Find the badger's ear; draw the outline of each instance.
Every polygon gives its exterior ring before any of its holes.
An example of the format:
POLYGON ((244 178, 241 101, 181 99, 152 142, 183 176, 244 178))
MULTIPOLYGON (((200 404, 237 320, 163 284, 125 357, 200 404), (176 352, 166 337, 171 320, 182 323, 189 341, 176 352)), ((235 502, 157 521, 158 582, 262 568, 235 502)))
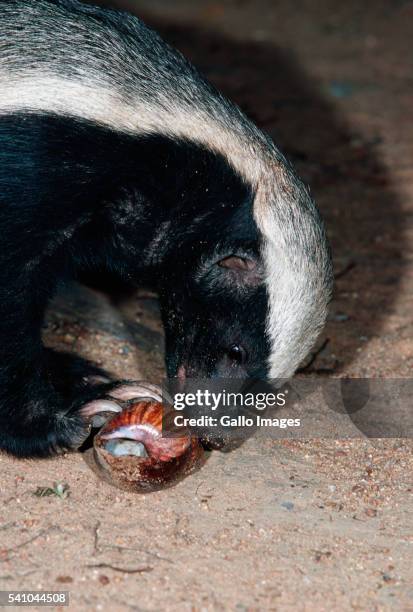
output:
POLYGON ((235 282, 244 284, 257 285, 263 281, 263 269, 260 261, 254 257, 245 256, 240 256, 233 254, 218 261, 218 266, 228 271, 228 272, 233 278, 235 282))
POLYGON ((218 266, 232 270, 247 272, 254 270, 257 266, 257 261, 250 259, 233 255, 232 255, 219 261, 218 266))

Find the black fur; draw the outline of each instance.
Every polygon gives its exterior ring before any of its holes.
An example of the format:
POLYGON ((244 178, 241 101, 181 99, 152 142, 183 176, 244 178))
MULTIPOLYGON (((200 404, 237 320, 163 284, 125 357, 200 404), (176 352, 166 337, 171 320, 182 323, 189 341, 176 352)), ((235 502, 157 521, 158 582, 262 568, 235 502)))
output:
POLYGON ((167 341, 167 366, 170 377, 176 375, 179 365, 187 365, 187 376, 242 375, 264 375, 263 363, 268 352, 263 327, 267 308, 265 290, 261 285, 236 282, 236 272, 221 267, 216 263, 233 253, 258 260, 259 244, 257 231, 252 219, 252 193, 223 158, 191 143, 158 136, 132 137, 76 119, 23 113, 0 117, 0 228, 2 239, 0 254, 0 403, 0 447, 19 456, 43 456, 59 449, 75 447, 85 436, 85 426, 76 414, 83 403, 108 391, 103 386, 93 387, 84 378, 98 371, 93 366, 68 355, 58 355, 41 347, 41 329, 45 308, 58 283, 85 270, 108 270, 138 284, 145 283, 159 291, 167 341), (243 343, 249 354, 248 365, 240 369, 228 358, 228 349, 235 343, 243 343))

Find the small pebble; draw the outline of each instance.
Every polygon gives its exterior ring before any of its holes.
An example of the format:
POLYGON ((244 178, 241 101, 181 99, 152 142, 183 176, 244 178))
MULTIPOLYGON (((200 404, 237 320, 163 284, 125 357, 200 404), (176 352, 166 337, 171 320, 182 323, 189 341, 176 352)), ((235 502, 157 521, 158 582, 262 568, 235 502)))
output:
POLYGON ((70 576, 59 576, 56 578, 56 582, 63 584, 68 584, 73 582, 73 578, 70 576))

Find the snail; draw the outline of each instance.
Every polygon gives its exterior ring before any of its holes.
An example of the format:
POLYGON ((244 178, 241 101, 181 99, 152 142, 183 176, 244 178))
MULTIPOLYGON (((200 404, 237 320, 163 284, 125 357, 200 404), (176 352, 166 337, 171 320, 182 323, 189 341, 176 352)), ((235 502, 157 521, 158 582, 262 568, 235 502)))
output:
POLYGON ((152 385, 137 384, 124 386, 111 392, 111 399, 94 401, 84 407, 83 413, 93 427, 101 427, 93 440, 93 447, 87 453, 85 458, 88 464, 98 476, 110 484, 124 490, 139 493, 145 493, 162 489, 174 485, 202 465, 205 458, 203 446, 187 429, 175 427, 173 422, 174 412, 162 400, 160 390, 152 385))

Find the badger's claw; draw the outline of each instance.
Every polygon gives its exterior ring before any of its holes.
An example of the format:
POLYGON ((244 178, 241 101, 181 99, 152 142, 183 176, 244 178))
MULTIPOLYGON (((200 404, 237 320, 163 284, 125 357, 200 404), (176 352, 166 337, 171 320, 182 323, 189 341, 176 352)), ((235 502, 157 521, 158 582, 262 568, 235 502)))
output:
POLYGON ((92 428, 101 428, 107 421, 111 417, 116 413, 121 412, 125 406, 125 403, 134 400, 150 400, 160 402, 163 400, 161 389, 154 384, 143 382, 122 382, 119 386, 113 389, 108 392, 107 398, 97 399, 87 403, 78 411, 81 416, 92 428))
POLYGON ((161 389, 157 386, 150 383, 142 382, 135 382, 125 383, 109 392, 109 396, 120 401, 126 401, 134 399, 150 399, 161 403, 163 399, 161 389))
POLYGON ((103 426, 110 417, 114 414, 122 411, 122 407, 118 404, 116 402, 104 399, 100 399, 88 403, 81 408, 79 412, 82 417, 95 428, 103 426))

